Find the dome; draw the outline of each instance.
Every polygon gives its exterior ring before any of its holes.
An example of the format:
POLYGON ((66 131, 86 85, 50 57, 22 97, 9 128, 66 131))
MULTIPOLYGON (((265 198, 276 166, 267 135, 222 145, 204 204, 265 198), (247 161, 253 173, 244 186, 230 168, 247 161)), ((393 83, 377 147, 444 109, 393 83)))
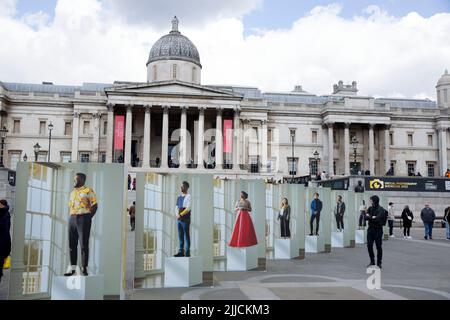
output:
POLYGON ((450 85, 450 73, 449 75, 448 70, 445 70, 444 76, 443 74, 442 76, 438 81, 437 86, 444 85, 450 85))
POLYGON ((186 37, 178 31, 178 20, 176 15, 172 21, 172 31, 168 34, 160 38, 153 46, 150 53, 147 65, 154 61, 163 60, 182 60, 191 62, 201 67, 200 59, 198 51, 194 44, 186 37))

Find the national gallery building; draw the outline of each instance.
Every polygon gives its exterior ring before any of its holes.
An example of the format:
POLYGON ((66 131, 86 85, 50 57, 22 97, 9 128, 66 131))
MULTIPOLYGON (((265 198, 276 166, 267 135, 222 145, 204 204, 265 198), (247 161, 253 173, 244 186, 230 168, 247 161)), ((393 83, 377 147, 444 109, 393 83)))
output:
POLYGON ((319 96, 305 91, 298 85, 290 92, 262 92, 256 87, 204 85, 201 81, 202 66, 199 53, 195 45, 179 31, 177 17, 172 20, 172 30, 157 41, 151 49, 147 63, 147 82, 127 82, 117 81, 111 84, 84 83, 80 86, 64 86, 51 83, 33 84, 0 82, 0 111, 3 145, 3 162, 6 167, 15 169, 19 161, 84 162, 123 162, 135 171, 152 169, 157 172, 208 172, 219 175, 264 176, 280 177, 313 175, 324 170, 330 175, 347 175, 369 170, 371 174, 384 175, 391 167, 395 175, 406 175, 420 172, 422 176, 440 176, 449 168, 450 88, 450 74, 446 71, 439 79, 436 86, 437 100, 378 98, 358 95, 357 83, 345 84, 342 80, 334 85, 330 94, 319 96))

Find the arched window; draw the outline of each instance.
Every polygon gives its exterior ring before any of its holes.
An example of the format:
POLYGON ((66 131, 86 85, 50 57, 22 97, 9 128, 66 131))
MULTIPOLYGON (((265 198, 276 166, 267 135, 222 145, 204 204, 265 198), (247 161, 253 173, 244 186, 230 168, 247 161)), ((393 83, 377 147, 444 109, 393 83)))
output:
POLYGON ((157 79, 157 66, 155 65, 153 65, 153 71, 152 69, 153 75, 153 81, 156 81, 157 79))
POLYGON ((192 70, 192 82, 195 83, 197 79, 197 71, 195 67, 193 67, 192 70))
POLYGON ((172 75, 173 79, 177 79, 177 64, 173 64, 172 69, 172 75))

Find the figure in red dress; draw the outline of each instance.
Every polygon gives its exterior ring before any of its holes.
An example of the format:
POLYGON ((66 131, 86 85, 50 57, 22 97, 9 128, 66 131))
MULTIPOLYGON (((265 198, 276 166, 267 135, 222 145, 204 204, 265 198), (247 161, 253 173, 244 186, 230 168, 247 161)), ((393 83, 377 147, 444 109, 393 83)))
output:
POLYGON ((249 247, 257 245, 257 239, 252 219, 249 213, 252 211, 251 204, 248 199, 248 194, 242 191, 240 200, 236 203, 235 210, 237 213, 236 223, 235 223, 231 239, 229 243, 229 247, 236 247, 240 248, 245 247, 249 247))

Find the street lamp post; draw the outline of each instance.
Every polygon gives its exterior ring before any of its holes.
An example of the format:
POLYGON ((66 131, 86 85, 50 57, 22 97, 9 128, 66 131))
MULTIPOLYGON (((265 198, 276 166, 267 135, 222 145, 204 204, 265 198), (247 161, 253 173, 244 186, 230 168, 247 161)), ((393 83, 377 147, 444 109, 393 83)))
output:
POLYGON ((48 158, 48 162, 50 162, 51 156, 51 143, 52 131, 54 127, 51 121, 49 125, 48 124, 49 134, 49 141, 48 158))
POLYGON ((292 179, 291 183, 295 182, 294 181, 294 176, 295 178, 294 171, 294 149, 295 131, 293 130, 291 130, 290 134, 292 146, 292 150, 291 167, 291 173, 292 179))
POLYGON ((4 128, 0 129, 1 141, 1 146, 0 163, 0 167, 3 168, 4 166, 4 148, 6 136, 8 132, 9 131, 5 128, 7 127, 2 127, 4 128))
POLYGON ((354 157, 353 168, 354 172, 352 173, 356 174, 355 173, 357 162, 357 148, 358 142, 356 138, 357 137, 353 137, 351 144, 352 144, 354 153, 354 157))
POLYGON ((38 160, 38 155, 40 151, 41 147, 39 144, 40 143, 36 143, 33 148, 34 148, 35 158, 35 162, 39 161, 38 160))
POLYGON ((316 176, 317 176, 319 169, 318 163, 319 159, 319 153, 316 149, 315 152, 313 154, 315 160, 316 168, 316 176))

